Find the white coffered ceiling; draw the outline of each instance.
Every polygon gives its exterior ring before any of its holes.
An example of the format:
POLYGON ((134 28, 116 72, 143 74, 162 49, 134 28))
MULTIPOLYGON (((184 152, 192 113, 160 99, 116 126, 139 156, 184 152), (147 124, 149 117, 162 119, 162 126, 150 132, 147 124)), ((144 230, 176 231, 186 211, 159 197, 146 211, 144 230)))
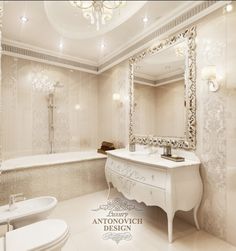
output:
POLYGON ((73 7, 66 1, 7 1, 4 3, 3 26, 3 41, 8 43, 15 44, 22 47, 42 50, 72 57, 82 62, 94 65, 98 65, 103 63, 112 56, 126 48, 143 37, 151 29, 155 26, 159 25, 167 19, 171 19, 175 15, 191 5, 193 1, 127 1, 127 4, 119 10, 115 11, 113 19, 99 31, 96 31, 95 27, 89 24, 89 22, 82 17, 81 11, 73 7), (27 23, 21 23, 20 17, 25 16, 29 19, 27 23), (144 17, 148 17, 148 21, 146 24, 142 21, 144 17), (104 48, 101 48, 101 44, 104 44, 104 48), (61 43, 63 48, 58 45, 61 43))

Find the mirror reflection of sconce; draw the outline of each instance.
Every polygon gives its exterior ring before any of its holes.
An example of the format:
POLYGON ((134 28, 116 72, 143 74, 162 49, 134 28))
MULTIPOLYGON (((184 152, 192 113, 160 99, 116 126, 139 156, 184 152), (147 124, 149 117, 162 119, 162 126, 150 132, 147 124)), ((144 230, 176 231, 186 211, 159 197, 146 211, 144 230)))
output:
POLYGON ((76 111, 77 109, 77 111, 81 109, 81 106, 78 104, 77 103, 74 107, 76 111))
POLYGON ((210 65, 212 66, 207 66, 202 69, 201 75, 203 80, 206 80, 209 86, 209 91, 214 92, 216 92, 219 88, 220 86, 218 81, 217 83, 216 72, 216 66, 214 65, 210 65))
POLYGON ((233 9, 233 5, 231 0, 229 3, 227 3, 223 10, 224 10, 223 13, 228 12, 228 13, 232 11, 233 9))
POLYGON ((114 99, 112 100, 116 102, 114 103, 116 103, 120 106, 124 105, 123 104, 122 100, 121 102, 121 97, 119 93, 113 93, 112 99, 114 99))

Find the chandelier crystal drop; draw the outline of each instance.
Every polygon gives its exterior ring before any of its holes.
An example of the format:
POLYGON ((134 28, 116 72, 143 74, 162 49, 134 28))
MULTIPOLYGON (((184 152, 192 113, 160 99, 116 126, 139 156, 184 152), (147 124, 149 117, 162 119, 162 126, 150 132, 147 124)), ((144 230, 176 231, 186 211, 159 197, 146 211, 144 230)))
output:
POLYGON ((106 24, 106 22, 112 19, 114 9, 118 9, 126 4, 126 1, 110 1, 98 0, 95 0, 91 1, 69 1, 72 6, 81 9, 83 13, 84 18, 85 18, 90 21, 91 24, 95 24, 96 25, 96 29, 99 30, 101 26, 102 25, 106 24))

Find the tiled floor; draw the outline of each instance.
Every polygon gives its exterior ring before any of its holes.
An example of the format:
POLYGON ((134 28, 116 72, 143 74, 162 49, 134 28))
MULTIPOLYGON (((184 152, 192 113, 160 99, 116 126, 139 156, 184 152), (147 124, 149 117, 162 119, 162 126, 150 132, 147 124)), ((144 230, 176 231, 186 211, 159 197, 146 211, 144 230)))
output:
MULTIPOLYGON (((102 237, 104 233, 103 230, 103 225, 96 225, 92 224, 95 218, 104 216, 105 210, 93 211, 93 209, 97 209, 99 206, 107 203, 106 196, 106 191, 102 191, 62 202, 60 202, 50 217, 63 219, 69 224, 71 236, 62 251, 113 251, 117 250, 126 251, 206 251, 236 251, 236 247, 233 246, 203 231, 198 231, 192 226, 176 218, 174 222, 174 242, 170 245, 167 240, 167 235, 166 216, 164 212, 158 211, 154 208, 148 208, 138 203, 137 206, 145 210, 128 214, 132 217, 141 217, 143 222, 139 225, 133 225, 131 230, 132 238, 131 240, 121 240, 118 245, 112 240, 104 240, 102 237)), ((116 198, 118 194, 114 190, 111 198, 116 198)))
MULTIPOLYGON (((146 207, 141 204, 136 204, 145 211, 137 212, 132 212, 131 217, 141 217, 143 221, 141 225, 132 225, 132 231, 131 229, 132 239, 130 240, 121 240, 118 245, 112 240, 105 240, 101 237, 104 234, 102 225, 96 225, 92 224, 94 219, 99 217, 104 216, 104 211, 92 211, 101 205, 107 203, 106 196, 107 191, 103 191, 65 201, 59 203, 54 212, 52 213, 51 218, 57 218, 64 219, 69 225, 71 234, 69 239, 63 249, 63 251, 112 251, 116 250, 129 251, 182 251, 236 251, 236 247, 233 246, 203 231, 198 231, 192 226, 176 218, 174 222, 174 235, 175 241, 171 244, 168 243, 167 238, 167 229, 166 216, 164 212, 158 211, 154 208, 146 207)), ((116 198, 118 194, 114 189, 111 198, 116 198)))

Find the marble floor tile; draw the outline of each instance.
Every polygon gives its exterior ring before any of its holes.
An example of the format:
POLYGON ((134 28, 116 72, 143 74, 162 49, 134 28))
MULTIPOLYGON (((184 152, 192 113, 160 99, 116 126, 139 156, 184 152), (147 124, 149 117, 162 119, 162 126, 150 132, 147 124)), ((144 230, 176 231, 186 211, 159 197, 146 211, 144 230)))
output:
MULTIPOLYGON (((103 191, 91 194, 60 202, 50 217, 64 219, 69 225, 71 234, 68 241, 61 251, 117 251, 115 250, 124 251, 197 251, 236 251, 236 247, 233 246, 203 231, 198 231, 192 226, 178 218, 175 218, 174 225, 174 242, 169 245, 167 238, 167 224, 166 215, 163 211, 153 207, 147 207, 142 204, 136 204, 141 208, 145 210, 137 214, 143 218, 143 224, 135 226, 132 230, 132 239, 129 241, 122 241, 117 244, 111 240, 103 240, 101 226, 93 225, 92 222, 96 214, 93 210, 102 204, 106 204, 107 200, 106 199, 107 191, 103 191)), ((114 190, 111 197, 115 198, 121 195, 114 190)))

